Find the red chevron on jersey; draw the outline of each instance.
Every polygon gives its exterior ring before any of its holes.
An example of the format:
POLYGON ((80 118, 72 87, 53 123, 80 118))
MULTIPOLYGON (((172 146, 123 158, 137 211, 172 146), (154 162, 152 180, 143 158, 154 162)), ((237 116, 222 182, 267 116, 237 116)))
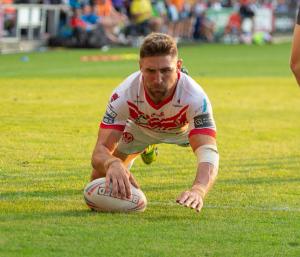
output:
POLYGON ((137 106, 131 102, 127 101, 127 102, 129 109, 129 115, 130 117, 136 124, 145 128, 159 130, 159 131, 170 130, 181 128, 184 126, 188 123, 187 118, 187 113, 188 105, 185 106, 181 109, 179 111, 176 115, 166 118, 161 118, 159 117, 164 117, 164 113, 162 112, 158 115, 154 113, 150 115, 152 116, 146 114, 139 110, 138 106, 137 106))

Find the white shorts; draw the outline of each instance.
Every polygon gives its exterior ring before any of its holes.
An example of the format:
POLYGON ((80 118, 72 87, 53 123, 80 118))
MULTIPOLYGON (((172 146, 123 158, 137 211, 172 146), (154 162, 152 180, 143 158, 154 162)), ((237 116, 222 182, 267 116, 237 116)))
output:
POLYGON ((132 122, 127 122, 123 135, 118 144, 117 149, 120 152, 126 154, 131 154, 140 153, 144 151, 144 149, 150 145, 163 143, 174 144, 181 146, 189 146, 188 134, 176 135, 171 137, 169 136, 164 139, 161 139, 149 134, 145 133, 143 129, 136 125, 132 122))

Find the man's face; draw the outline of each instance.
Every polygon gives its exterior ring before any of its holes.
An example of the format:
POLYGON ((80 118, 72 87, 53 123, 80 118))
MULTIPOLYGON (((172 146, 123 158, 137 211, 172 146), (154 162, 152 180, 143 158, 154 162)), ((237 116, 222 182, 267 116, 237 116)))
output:
POLYGON ((140 69, 142 73, 143 77, 143 81, 145 88, 147 92, 151 98, 155 103, 159 103, 167 97, 172 93, 177 81, 177 72, 181 70, 182 60, 178 60, 177 57, 173 57, 170 55, 163 56, 145 57, 140 60, 140 69))

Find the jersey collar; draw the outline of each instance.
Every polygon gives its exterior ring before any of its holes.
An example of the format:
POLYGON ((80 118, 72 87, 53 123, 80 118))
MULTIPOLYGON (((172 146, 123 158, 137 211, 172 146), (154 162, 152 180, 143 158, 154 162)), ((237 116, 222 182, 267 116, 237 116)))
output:
MULTIPOLYGON (((172 94, 168 97, 158 104, 155 104, 148 94, 146 90, 145 89, 144 85, 143 84, 145 94, 145 98, 147 102, 148 102, 151 107, 157 110, 161 108, 163 106, 170 102, 173 98, 174 94, 175 94, 179 79, 180 79, 180 72, 177 73, 178 77, 175 88, 174 89, 172 94)), ((142 80, 143 82, 143 77, 142 80)))

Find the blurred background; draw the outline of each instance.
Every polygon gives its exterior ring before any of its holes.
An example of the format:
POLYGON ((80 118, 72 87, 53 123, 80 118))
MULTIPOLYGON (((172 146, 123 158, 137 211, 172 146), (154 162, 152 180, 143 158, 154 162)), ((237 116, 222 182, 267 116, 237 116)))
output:
POLYGON ((8 53, 29 51, 45 47, 55 47, 59 46, 74 48, 105 48, 113 46, 129 46, 138 47, 145 36, 151 32, 162 32, 170 34, 180 43, 200 43, 204 42, 213 43, 218 42, 228 44, 262 44, 286 41, 290 39, 294 27, 297 9, 299 5, 299 0, 0 0, 0 53, 8 53))

